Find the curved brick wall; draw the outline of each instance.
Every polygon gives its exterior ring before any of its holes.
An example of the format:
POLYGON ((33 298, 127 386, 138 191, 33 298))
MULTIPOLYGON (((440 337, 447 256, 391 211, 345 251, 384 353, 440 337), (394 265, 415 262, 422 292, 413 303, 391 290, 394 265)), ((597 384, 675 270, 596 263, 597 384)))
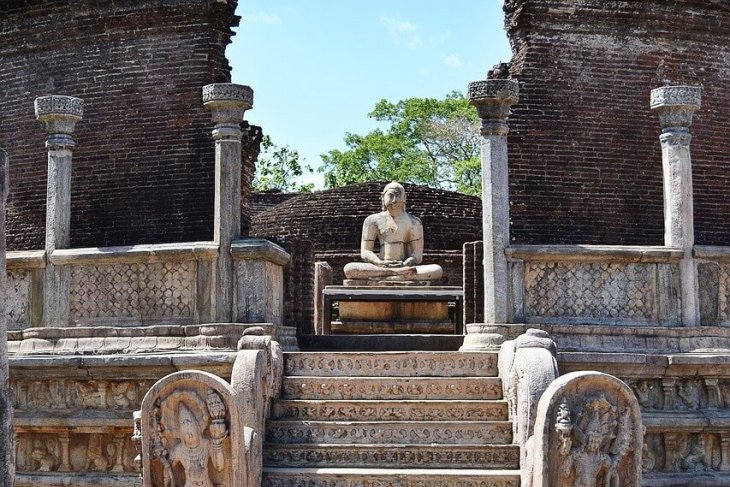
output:
MULTIPOLYGON (((330 190, 300 194, 254 216, 252 220, 251 235, 312 242, 314 252, 340 251, 347 252, 359 251, 363 220, 370 214, 381 211, 380 195, 385 182, 359 184, 330 190)), ((425 251, 461 250, 464 242, 481 239, 481 200, 477 197, 416 185, 405 184, 407 195, 407 211, 421 219, 425 229, 425 251)))
MULTIPOLYGON (((152 243, 212 239, 214 145, 210 134, 213 124, 201 101, 201 87, 211 82, 230 82, 230 68, 224 54, 238 20, 234 13, 236 1, 203 0, 112 2, 104 0, 9 0, 0 4, 0 144, 11 156, 11 190, 8 205, 8 243, 10 250, 42 248, 44 239, 46 167, 45 136, 33 114, 33 99, 47 94, 65 94, 85 99, 85 119, 77 125, 73 175, 71 237, 73 247, 152 243)), ((254 139, 244 157, 244 204, 246 204, 259 131, 254 129, 254 139)))
POLYGON ((649 111, 649 90, 667 83, 703 85, 703 106, 694 118, 692 152, 694 172, 696 241, 703 244, 730 245, 730 155, 730 96, 730 8, 727 1, 693 0, 506 0, 507 26, 513 49, 511 73, 521 84, 520 102, 510 120, 510 181, 513 238, 520 243, 663 244, 661 153, 658 138, 660 129, 657 117, 649 111))

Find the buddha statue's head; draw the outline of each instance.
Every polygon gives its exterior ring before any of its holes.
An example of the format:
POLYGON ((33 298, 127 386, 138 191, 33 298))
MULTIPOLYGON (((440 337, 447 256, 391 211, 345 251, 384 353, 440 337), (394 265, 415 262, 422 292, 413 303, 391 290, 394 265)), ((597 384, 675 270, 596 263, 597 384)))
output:
POLYGON ((404 187, 399 183, 395 182, 391 182, 384 187, 381 195, 382 207, 385 212, 399 206, 402 211, 405 211, 406 195, 404 187))

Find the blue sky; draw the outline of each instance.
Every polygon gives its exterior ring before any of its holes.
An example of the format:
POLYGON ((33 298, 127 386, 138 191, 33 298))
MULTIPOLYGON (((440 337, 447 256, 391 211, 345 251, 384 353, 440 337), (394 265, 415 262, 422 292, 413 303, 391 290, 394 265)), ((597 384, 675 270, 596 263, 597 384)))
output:
MULTIPOLYGON (((503 25, 501 0, 314 0, 240 0, 237 12, 243 18, 227 54, 233 67, 233 82, 251 85, 255 92, 254 108, 246 114, 247 120, 262 127, 278 145, 288 145, 298 150, 308 163, 316 167, 321 163, 319 155, 335 148, 344 148, 343 139, 346 132, 366 133, 377 126, 367 115, 381 98, 395 101, 411 97, 441 97, 454 90, 465 92, 468 82, 484 78, 488 70, 498 61, 509 61, 510 51, 503 25)), ((308 178, 321 185, 321 175, 308 178)))

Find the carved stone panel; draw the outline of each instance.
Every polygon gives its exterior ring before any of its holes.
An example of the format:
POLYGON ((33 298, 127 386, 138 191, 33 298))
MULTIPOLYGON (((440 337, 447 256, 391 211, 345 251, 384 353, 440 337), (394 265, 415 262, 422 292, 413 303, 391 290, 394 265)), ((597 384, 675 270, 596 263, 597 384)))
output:
POLYGON ((532 262, 524 265, 524 299, 525 315, 527 319, 554 318, 584 320, 597 323, 629 320, 633 323, 649 323, 658 320, 656 292, 656 265, 644 264, 609 263, 532 262))
POLYGON ((624 383, 613 376, 596 372, 574 372, 561 377, 554 381, 540 399, 535 426, 532 487, 581 487, 606 486, 637 487, 641 485, 643 430, 639 405, 631 389, 624 383))
POLYGON ((8 328, 10 330, 19 330, 30 326, 30 301, 32 285, 32 272, 27 270, 18 270, 16 271, 8 271, 7 276, 6 299, 5 310, 8 328))
POLYGON ((14 408, 22 412, 27 411, 69 410, 86 409, 104 409, 127 410, 139 408, 144 394, 152 385, 151 381, 145 380, 133 381, 129 380, 123 381, 90 380, 86 381, 57 379, 53 380, 17 380, 12 381, 13 399, 14 408))
POLYGON ((144 487, 204 487, 246 485, 245 441, 242 420, 233 398, 234 393, 226 382, 214 375, 199 371, 186 371, 171 374, 157 382, 144 397, 142 404, 141 447, 144 487))
POLYGON ((15 454, 17 471, 22 473, 33 472, 82 473, 137 473, 138 469, 134 462, 136 451, 126 430, 107 431, 90 433, 80 433, 65 430, 49 432, 22 432, 16 435, 15 454))
POLYGON ((195 311, 196 281, 196 263, 193 261, 140 264, 121 264, 73 266, 71 273, 70 310, 70 318, 73 323, 98 322, 105 319, 124 320, 134 323, 142 323, 151 321, 166 322, 182 322, 191 321, 195 311))

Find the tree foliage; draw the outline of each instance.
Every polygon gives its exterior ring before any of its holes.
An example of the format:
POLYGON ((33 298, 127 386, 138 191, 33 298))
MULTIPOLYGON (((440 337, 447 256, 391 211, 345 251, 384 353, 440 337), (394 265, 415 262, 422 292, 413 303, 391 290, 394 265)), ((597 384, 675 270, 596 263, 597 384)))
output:
POLYGON ((365 135, 347 133, 344 139, 347 150, 332 150, 322 155, 325 186, 332 188, 360 182, 391 180, 429 185, 433 187, 460 191, 469 194, 481 194, 480 162, 479 158, 480 140, 478 119, 474 110, 460 92, 452 92, 443 99, 423 98, 411 98, 393 103, 382 99, 368 116, 385 124, 386 128, 378 128, 365 135))
POLYGON ((303 175, 313 173, 312 167, 304 163, 304 159, 300 157, 298 151, 287 146, 279 146, 274 143, 269 135, 265 135, 262 140, 261 149, 256 165, 256 170, 252 184, 254 191, 260 191, 272 189, 277 189, 284 192, 291 192, 295 191, 302 192, 313 191, 313 183, 303 184, 296 181, 303 175))

